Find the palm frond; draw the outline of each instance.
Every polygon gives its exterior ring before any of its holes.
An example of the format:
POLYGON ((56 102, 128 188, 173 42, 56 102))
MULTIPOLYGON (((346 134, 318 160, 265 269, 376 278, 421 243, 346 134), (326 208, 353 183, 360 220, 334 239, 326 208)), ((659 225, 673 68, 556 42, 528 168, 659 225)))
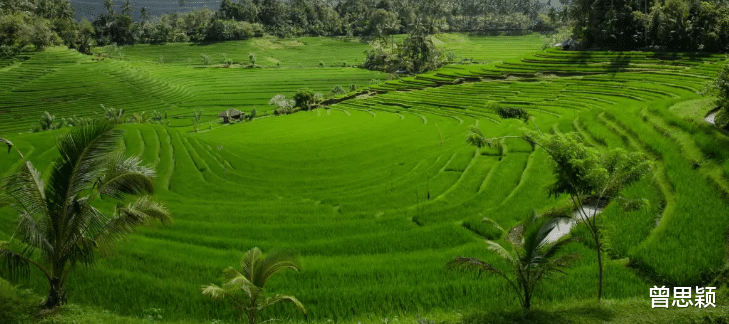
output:
POLYGON ((473 271, 478 273, 479 275, 486 272, 494 273, 504 275, 502 271, 488 263, 475 258, 461 257, 457 257, 446 265, 446 269, 450 271, 456 270, 460 270, 464 271, 469 272, 473 271))
POLYGON ((575 239, 571 238, 564 237, 556 242, 551 242, 543 252, 543 257, 547 259, 551 258, 555 256, 568 244, 576 241, 575 239))
MULTIPOLYGON (((89 238, 94 238, 96 235, 104 230, 104 224, 109 220, 102 212, 90 205, 88 198, 74 198, 74 211, 70 214, 67 237, 64 241, 64 253, 68 253, 70 250, 75 249, 75 245, 81 240, 89 238)), ((108 252, 106 250, 102 252, 108 252)))
POLYGON ((8 147, 8 152, 9 154, 13 147, 14 146, 13 143, 8 140, 4 138, 0 138, 0 143, 3 143, 7 145, 8 147))
MULTIPOLYGON (((68 259, 71 263, 72 268, 76 263, 86 264, 86 265, 94 263, 95 258, 95 251, 97 244, 92 238, 86 237, 82 237, 74 242, 67 251, 68 259)), ((65 271, 70 271, 71 267, 70 267, 65 271)))
POLYGON ((7 246, 7 242, 0 242, 0 274, 4 277, 14 280, 18 280, 20 278, 28 278, 30 271, 30 264, 28 261, 27 257, 4 248, 7 246))
MULTIPOLYGON (((108 157, 116 148, 122 133, 118 130, 113 129, 111 125, 105 123, 97 122, 89 125, 74 128, 69 132, 58 137, 56 144, 60 155, 54 162, 54 166, 51 172, 46 190, 46 195, 49 201, 48 206, 67 206, 72 198, 93 187, 98 180, 102 168, 108 157)), ((66 214, 61 210, 50 214, 62 217, 66 214)), ((65 219, 60 219, 56 222, 64 223, 65 219)))
POLYGON ((34 167, 30 161, 25 161, 21 166, 19 172, 8 177, 2 181, 4 190, 8 197, 15 204, 15 208, 33 215, 40 214, 44 214, 48 212, 44 194, 45 185, 42 179, 40 172, 34 167))
POLYGON ((151 194, 154 190, 154 170, 143 165, 141 161, 138 157, 125 157, 122 151, 117 153, 111 154, 108 160, 106 168, 100 176, 98 185, 100 194, 122 200, 125 195, 134 195, 151 194))
POLYGON ((288 269, 296 271, 300 271, 300 266, 295 256, 286 252, 274 251, 276 252, 269 253, 263 261, 258 271, 258 275, 253 282, 258 286, 262 288, 270 277, 279 272, 288 269))
POLYGON ((278 303, 282 301, 287 301, 293 303, 302 314, 307 314, 304 305, 296 298, 294 296, 277 294, 277 295, 267 298, 261 304, 258 309, 260 310, 271 305, 278 303))
POLYGON ((202 286, 201 289, 202 294, 208 296, 214 300, 218 300, 222 299, 226 296, 227 292, 222 288, 216 285, 211 283, 210 285, 206 286, 202 286))
MULTIPOLYGON (((28 247, 32 249, 38 249, 42 251, 44 255, 52 252, 53 248, 47 238, 43 229, 38 224, 33 216, 26 212, 19 212, 19 220, 15 232, 18 236, 19 240, 25 244, 28 247)), ((31 253, 23 253, 27 255, 31 253)))
POLYGON ((50 277, 47 271, 38 264, 26 256, 12 251, 8 248, 10 242, 0 241, 0 275, 1 275, 12 280, 28 277, 30 272, 30 265, 37 267, 50 281, 50 277))
POLYGON ((110 242, 134 231, 135 226, 147 225, 156 220, 160 220, 163 224, 171 221, 171 217, 169 211, 161 204, 153 200, 148 196, 142 196, 134 202, 124 207, 118 207, 115 211, 114 216, 103 225, 103 230, 96 234, 97 240, 105 243, 110 242))
POLYGON ((258 295, 261 290, 248 280, 244 275, 240 273, 232 267, 227 267, 224 271, 227 282, 223 285, 223 289, 230 292, 241 291, 245 292, 248 298, 252 298, 254 295, 258 295))
POLYGON ((482 222, 490 224, 499 230, 503 233, 507 233, 506 232, 500 225, 490 218, 484 217, 482 220, 482 222))
POLYGON ((256 282, 256 275, 258 270, 258 265, 261 261, 262 255, 262 251, 258 247, 254 247, 246 252, 243 257, 241 261, 241 269, 246 277, 252 282, 256 282))
POLYGON ((498 254, 498 255, 512 263, 516 260, 515 259, 514 256, 510 253, 502 246, 497 243, 490 241, 487 240, 486 242, 488 246, 488 249, 498 254))

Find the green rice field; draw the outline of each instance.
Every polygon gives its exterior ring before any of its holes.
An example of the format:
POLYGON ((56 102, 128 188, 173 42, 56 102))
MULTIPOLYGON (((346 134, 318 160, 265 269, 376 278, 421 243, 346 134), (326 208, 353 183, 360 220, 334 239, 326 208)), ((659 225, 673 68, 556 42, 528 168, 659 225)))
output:
MULTIPOLYGON (((31 54, 0 66, 0 137, 11 139, 42 172, 55 156, 54 136, 63 130, 29 133, 44 110, 61 117, 97 115, 100 104, 133 112, 169 112, 171 125, 123 124, 125 152, 140 156, 157 170, 156 195, 172 212, 174 224, 139 229, 92 268, 79 267, 68 277, 69 302, 98 307, 118 315, 142 317, 148 309, 159 308, 165 320, 230 321, 236 317, 229 305, 202 296, 200 286, 219 281, 223 267, 237 266, 244 251, 254 247, 295 251, 301 256, 303 272, 283 273, 269 281, 268 291, 295 295, 308 309, 308 320, 319 322, 381 322, 382 318, 426 316, 435 312, 462 313, 519 309, 519 301, 498 276, 475 277, 445 271, 445 264, 457 256, 472 256, 504 266, 503 260, 486 250, 482 237, 494 237, 494 229, 479 221, 486 216, 509 229, 533 211, 543 212, 566 203, 567 197, 549 198, 546 187, 554 180, 546 151, 518 139, 505 139, 503 151, 470 147, 465 141, 469 125, 477 124, 487 137, 521 134, 525 129, 577 134, 593 146, 645 152, 655 163, 651 174, 624 190, 625 197, 647 199, 646 207, 626 212, 616 203, 609 205, 600 217, 609 257, 605 265, 604 299, 643 299, 649 305, 648 292, 652 286, 706 286, 727 263, 727 232, 729 220, 729 134, 703 122, 702 115, 712 108, 698 93, 728 61, 726 55, 668 55, 640 52, 572 52, 542 48, 543 36, 484 37, 438 34, 436 46, 479 63, 447 65, 430 73, 388 81, 386 74, 357 68, 369 45, 353 40, 314 38, 279 40, 266 38, 201 46, 185 44, 122 46, 120 56, 100 59, 57 47, 31 54), (337 85, 347 88, 354 83, 360 89, 355 97, 318 109, 273 117, 268 101, 275 94, 293 95, 300 87, 325 92, 337 85), (259 119, 225 126, 214 116, 227 108, 259 111, 259 119), (499 117, 488 104, 525 108, 534 118, 534 124, 499 117), (203 110, 202 122, 194 129, 190 118, 195 110, 203 110), (249 52, 256 53, 258 67, 246 68, 249 52), (221 67, 221 52, 235 62, 231 68, 221 67), (201 64, 202 53, 214 57, 211 65, 201 64)), ((566 249, 582 256, 564 277, 542 283, 534 300, 536 309, 596 298, 597 288, 596 257, 587 237, 584 243, 571 243, 566 249)), ((17 215, 10 207, 0 209, 0 241, 12 236, 17 215)), ((297 321, 305 318, 286 304, 267 309, 263 315, 297 321)), ((0 173, 13 172, 20 163, 15 155, 0 155, 0 173)), ((48 289, 43 278, 37 273, 25 284, 42 294, 48 289)), ((572 235, 589 235, 579 226, 572 235)))

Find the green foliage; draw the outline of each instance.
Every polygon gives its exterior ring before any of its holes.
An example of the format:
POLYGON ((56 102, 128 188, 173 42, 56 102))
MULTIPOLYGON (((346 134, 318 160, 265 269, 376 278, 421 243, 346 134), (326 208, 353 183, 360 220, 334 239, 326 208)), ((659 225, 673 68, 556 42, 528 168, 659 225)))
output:
POLYGON ((498 106, 495 111, 501 118, 506 119, 520 119, 526 122, 529 120, 530 116, 526 109, 518 107, 504 107, 498 106))
POLYGON ((441 53, 436 47, 428 34, 425 26, 418 24, 416 28, 400 43, 393 47, 389 47, 380 43, 374 43, 371 50, 367 51, 363 67, 372 70, 378 70, 390 73, 397 72, 420 73, 436 69, 444 64, 445 59, 441 53))
MULTIPOLYGON (((540 218, 534 213, 524 219, 521 225, 512 229, 506 234, 505 241, 507 248, 495 242, 487 240, 488 249, 496 254, 507 262, 511 268, 507 270, 500 269, 496 266, 478 259, 466 257, 457 257, 446 266, 452 270, 457 269, 476 272, 480 275, 484 273, 490 273, 498 275, 507 281, 511 289, 517 294, 523 309, 530 309, 532 300, 537 286, 542 280, 550 278, 556 272, 563 273, 562 268, 567 267, 577 256, 573 254, 562 254, 561 250, 572 240, 564 237, 555 242, 549 240, 549 235, 559 222, 560 218, 540 218)), ((497 223, 485 217, 484 222, 497 223)))
POLYGON ((14 286, 9 282, 1 278, 0 279, 0 322, 9 324, 30 323, 32 319, 33 313, 37 312, 37 301, 31 293, 29 289, 23 289, 14 286))
POLYGON ((470 127, 469 125, 469 131, 466 139, 466 143, 467 143, 478 148, 481 148, 487 145, 487 140, 484 135, 479 128, 475 125, 471 125, 470 127))
POLYGON ((284 96, 279 94, 271 98, 268 104, 276 107, 274 111, 275 115, 281 115, 290 114, 294 112, 294 108, 296 103, 294 99, 288 99, 284 96))
POLYGON ((212 21, 206 32, 204 40, 207 41, 213 41, 218 42, 234 40, 244 40, 253 37, 255 34, 255 26, 250 23, 237 21, 216 19, 217 20, 212 21))
POLYGON ((719 73, 715 81, 715 86, 718 91, 716 104, 720 109, 720 110, 716 117, 715 122, 719 127, 729 128, 729 65, 726 65, 719 73))
POLYGON ((572 1, 568 8, 571 17, 575 19, 573 31, 578 38, 585 41, 588 46, 596 46, 606 49, 624 50, 648 46, 653 46, 672 51, 710 51, 714 52, 727 50, 727 40, 729 40, 729 7, 719 2, 683 0, 669 0, 662 2, 638 2, 619 0, 609 2, 589 0, 572 1), (646 3, 652 7, 646 8, 646 3))
MULTIPOLYGON (((66 282, 68 275, 77 263, 88 265, 93 264, 97 249, 108 249, 116 240, 133 231, 136 226, 147 224, 154 220, 169 221, 171 216, 162 205, 152 200, 154 170, 142 165, 138 158, 127 158, 116 149, 122 133, 108 124, 100 122, 74 129, 58 137, 57 146, 60 156, 54 161, 50 176, 45 183, 39 171, 16 149, 23 162, 18 172, 2 180, 3 193, 18 212, 18 225, 10 242, 0 242, 0 259, 3 265, 2 271, 11 277, 26 276, 31 265, 41 271, 49 282, 49 293, 43 305, 47 308, 53 308, 66 303, 66 282), (123 202, 132 196, 142 196, 125 206, 120 204, 109 215, 93 206, 98 198, 109 198, 123 202), (40 261, 34 261, 34 251, 40 252, 40 261), (11 240, 17 235, 17 243, 11 240)), ((11 142, 1 139, 11 147, 11 142)))
POLYGON ((337 95, 341 95, 346 93, 346 92, 341 85, 336 85, 332 90, 332 94, 337 95))
MULTIPOLYGON (((501 120, 483 102, 501 102, 505 105, 534 106, 532 119, 543 131, 574 132, 602 151, 617 147, 659 155, 665 171, 639 180, 628 199, 649 198, 649 207, 624 214, 619 199, 599 215, 606 247, 620 249, 619 260, 605 259, 605 299, 595 313, 578 319, 629 322, 632 318, 610 307, 632 297, 645 307, 638 316, 654 314, 646 300, 645 274, 657 282, 704 285, 725 262, 727 219, 720 211, 727 209, 721 190, 706 176, 713 159, 683 157, 687 151, 640 113, 647 106, 659 111, 666 122, 672 113, 665 105, 689 98, 722 68, 724 55, 692 56, 680 54, 669 62, 649 52, 572 52, 550 49, 531 55, 544 41, 539 37, 482 37, 440 34, 433 36, 462 56, 473 56, 478 63, 501 59, 504 63, 450 66, 433 72, 372 85, 371 92, 389 92, 340 102, 326 111, 266 119, 240 127, 219 127, 207 132, 188 134, 193 110, 204 106, 219 111, 233 106, 245 111, 276 108, 264 106, 275 93, 294 94, 299 87, 328 92, 337 84, 367 85, 369 79, 383 79, 379 73, 357 69, 317 68, 320 59, 330 66, 361 56, 365 44, 321 38, 283 40, 261 39, 196 46, 185 44, 123 46, 125 61, 92 62, 72 51, 23 52, 24 61, 0 72, 8 90, 0 93, 2 130, 8 134, 28 129, 45 110, 60 117, 93 115, 100 103, 125 109, 125 119, 151 107, 169 112, 172 128, 155 125, 123 125, 126 154, 139 156, 158 171, 157 194, 176 215, 176 225, 161 231, 142 228, 107 259, 92 268, 77 267, 68 279, 69 301, 106 310, 82 312, 78 307, 63 308, 60 323, 114 323, 111 313, 125 316, 121 323, 141 323, 140 316, 149 308, 161 308, 163 321, 234 322, 235 314, 229 304, 211 302, 191 285, 203 278, 213 279, 237 257, 234 251, 278 247, 300 251, 306 272, 285 273, 266 284, 271 291, 294 294, 306 305, 311 321, 374 322, 397 313, 402 323, 424 309, 479 309, 486 313, 475 322, 522 313, 504 279, 485 275, 477 284, 471 277, 443 275, 442 266, 456 255, 475 257, 503 269, 504 261, 486 250, 464 224, 481 224, 475 231, 490 234, 479 212, 511 228, 529 211, 567 204, 566 197, 548 198, 544 188, 555 181, 546 151, 518 139, 504 139, 501 162, 490 147, 478 150, 463 143, 469 125, 477 123, 485 137, 521 135, 520 127, 535 127, 501 120), (262 66, 276 66, 268 57, 287 62, 281 69, 234 70, 191 68, 188 59, 199 62, 200 53, 227 53, 235 62, 247 62, 247 53, 255 51, 262 66), (530 75, 544 70, 550 80, 480 82, 436 87, 460 78, 502 79, 505 75, 530 75), (631 73, 609 72, 610 62, 630 58, 631 73), (668 196, 656 188, 661 173, 670 178, 668 196), (640 271, 625 263, 625 258, 640 261, 640 271), (163 54, 165 66, 153 64, 163 54), (582 79, 561 76, 589 74, 582 79)), ((566 250, 584 255, 564 280, 543 281, 533 299, 535 322, 583 321, 568 319, 579 310, 550 312, 566 303, 583 304, 594 297, 596 255, 586 227, 579 225, 573 235, 587 238, 584 244, 570 244, 566 250)), ((17 135, 16 143, 41 170, 50 170, 53 138, 44 133, 17 135)), ((695 134, 673 127, 666 133, 707 148, 722 149, 721 132, 691 121, 695 134)), ((15 214, 7 208, 0 210, 0 234, 5 241, 14 231, 15 214)), ((293 306, 279 304, 262 315, 293 320, 301 317, 293 306)), ((14 170, 19 163, 13 159, 0 159, 1 170, 14 170)), ((680 319, 671 312, 659 312, 665 323, 680 319)), ((45 293, 46 283, 35 280, 27 285, 45 293)), ((695 320, 711 312, 696 309, 695 320)))
POLYGON ((54 124, 55 120, 55 116, 51 114, 46 111, 45 110, 39 121, 39 127, 35 129, 38 131, 42 131, 51 130, 59 128, 63 126, 63 122, 56 124, 54 124))
POLYGON ((316 104, 316 96, 314 92, 309 89, 300 89, 293 97, 294 102, 295 102, 294 106, 303 110, 309 110, 312 106, 316 104))
POLYGON ((597 298, 601 300, 603 285, 603 273, 601 233, 601 229, 597 222, 597 211, 590 211, 587 205, 592 204, 591 208, 596 209, 606 200, 617 200, 621 191, 626 187, 635 182, 651 170, 651 163, 642 152, 628 152, 620 148, 604 152, 584 144, 576 133, 567 134, 541 135, 530 133, 525 137, 545 149, 553 162, 553 168, 556 180, 549 188, 549 194, 556 196, 563 194, 569 195, 577 211, 576 220, 586 225, 594 241, 597 253, 599 278, 597 298))
POLYGON ((123 117, 125 112, 124 109, 117 109, 112 107, 108 107, 108 108, 102 104, 100 105, 102 112, 102 117, 110 123, 115 124, 123 123, 124 121, 123 117))
POLYGON ((210 65, 211 61, 211 59, 210 55, 205 54, 201 54, 201 58, 203 63, 203 65, 210 65))
POLYGON ((300 271, 300 265, 295 256, 279 252, 274 252, 264 256, 259 248, 255 247, 246 252, 241 262, 241 267, 240 271, 230 267, 224 270, 226 282, 221 287, 213 284, 201 288, 202 294, 218 300, 226 298, 231 299, 236 310, 247 317, 249 323, 254 324, 258 322, 258 313, 265 308, 284 301, 294 304, 301 313, 306 314, 306 310, 301 302, 293 296, 277 294, 268 298, 264 286, 273 275, 284 270, 300 271))
POLYGON ((595 148, 585 145, 577 134, 559 134, 539 136, 533 133, 528 135, 549 153, 552 160, 557 180, 550 186, 549 191, 551 195, 569 194, 582 200, 586 198, 605 199, 612 199, 617 198, 620 190, 634 182, 651 170, 651 163, 643 153, 637 152, 629 152, 623 149, 614 149, 606 152, 602 152, 595 148))

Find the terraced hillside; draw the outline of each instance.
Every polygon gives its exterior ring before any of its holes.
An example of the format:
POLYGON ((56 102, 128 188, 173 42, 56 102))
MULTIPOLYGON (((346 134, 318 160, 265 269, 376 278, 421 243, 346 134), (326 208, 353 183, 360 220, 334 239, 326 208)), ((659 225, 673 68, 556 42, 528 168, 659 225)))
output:
MULTIPOLYGON (((549 50, 489 64, 449 66, 429 74, 371 85, 373 92, 318 110, 224 126, 193 134, 185 128, 154 125, 125 125, 124 149, 156 167, 158 195, 176 217, 174 225, 141 230, 93 268, 79 268, 69 279, 69 301, 100 306, 118 314, 141 316, 148 308, 161 308, 164 319, 227 320, 234 316, 225 304, 210 301, 199 293, 199 287, 217 279, 224 267, 238 264, 242 252, 254 246, 293 250, 302 255, 304 272, 284 274, 270 282, 269 291, 294 294, 308 307, 310 320, 366 322, 399 315, 426 314, 436 311, 502 310, 518 308, 518 301, 499 278, 486 276, 477 281, 470 277, 443 271, 446 262, 461 254, 499 263, 484 247, 482 236, 498 239, 495 231, 479 221, 486 215, 508 229, 533 210, 543 212, 565 201, 548 197, 545 188, 553 179, 545 152, 517 139, 504 140, 504 150, 470 148, 464 141, 468 126, 476 123, 487 136, 517 135, 535 125, 498 117, 489 107, 489 102, 528 109, 541 131, 577 132, 594 146, 645 151, 656 163, 653 173, 624 191, 627 197, 647 199, 646 207, 628 212, 617 203, 610 204, 601 218, 611 257, 606 266, 605 299, 644 298, 652 285, 704 285, 726 262, 726 235, 729 224, 729 155, 722 148, 729 144, 729 136, 704 124, 701 117, 680 118, 674 110, 699 96, 695 93, 726 63, 725 56, 671 57, 642 53, 579 53, 549 50)), ((219 69, 197 69, 112 60, 101 63, 75 63, 77 68, 100 66, 162 84, 180 94, 159 101, 184 109, 233 106, 256 91, 214 96, 212 90, 232 86, 222 83, 204 88, 218 80, 278 80, 271 88, 287 80, 270 77, 267 70, 253 72, 219 69)), ((582 255, 564 278, 544 283, 534 300, 537 308, 596 296, 595 255, 587 244, 573 243, 567 249, 582 255)), ((54 154, 52 132, 10 137, 44 171, 54 154)), ((330 80, 337 68, 303 69, 308 87, 315 88, 317 80, 330 80)), ((0 239, 12 235, 15 216, 8 208, 0 210, 0 239)), ((28 126, 20 121, 14 124, 0 114, 1 135, 28 126)), ((304 319, 292 309, 281 307, 266 312, 279 318, 304 319)), ((12 156, 0 159, 0 170, 12 170, 19 163, 12 156)), ((47 77, 76 68, 65 67, 24 84, 45 81, 47 77)), ((19 91, 0 93, 4 108, 11 92, 20 99, 19 91)), ((371 75, 347 67, 350 76, 371 75)), ((25 103, 37 111, 54 107, 25 103)), ((42 291, 45 283, 37 280, 30 285, 42 291)), ((573 235, 587 235, 578 226, 573 235)))

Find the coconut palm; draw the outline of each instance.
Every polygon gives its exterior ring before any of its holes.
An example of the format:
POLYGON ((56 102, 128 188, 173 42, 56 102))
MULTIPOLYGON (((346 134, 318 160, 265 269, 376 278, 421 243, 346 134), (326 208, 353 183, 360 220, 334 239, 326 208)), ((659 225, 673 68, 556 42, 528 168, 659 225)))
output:
POLYGON ((231 267, 223 270, 226 282, 220 287, 212 283, 201 288, 202 294, 217 299, 230 298, 239 313, 246 315, 250 324, 257 323, 257 313, 267 307, 282 301, 292 302, 305 316, 306 311, 302 303, 293 296, 277 294, 267 298, 264 286, 270 277, 283 270, 289 269, 299 271, 300 267, 298 262, 294 256, 285 253, 275 252, 264 256, 259 248, 255 247, 246 252, 240 264, 241 272, 231 267))
MULTIPOLYGON (((47 309, 66 303, 66 279, 76 264, 80 263, 88 265, 93 263, 97 250, 107 248, 116 240, 133 231, 135 226, 149 223, 154 220, 170 221, 168 210, 147 196, 153 192, 153 170, 141 164, 140 159, 127 157, 117 149, 122 133, 106 123, 96 122, 89 125, 75 128, 68 133, 59 136, 57 141, 58 155, 45 182, 38 170, 16 149, 23 162, 18 172, 2 180, 3 194, 0 201, 13 206, 19 213, 18 225, 9 242, 0 242, 0 265, 10 276, 27 275, 31 265, 39 269, 49 281, 49 293, 43 304, 47 309), (102 198, 111 198, 119 204, 107 213, 93 206, 102 198)), ((9 140, 0 138, 0 142, 7 144, 10 150, 14 147, 9 140)))
MULTIPOLYGON (((506 236, 504 240, 508 245, 508 249, 495 242, 487 240, 488 249, 494 252, 511 265, 511 270, 502 270, 491 264, 474 258, 462 257, 457 257, 446 265, 448 270, 457 270, 474 271, 479 274, 486 273, 492 273, 503 277, 517 295, 524 309, 529 309, 534 292, 540 282, 556 272, 563 273, 561 269, 569 264, 577 256, 573 254, 558 255, 562 248, 572 240, 564 237, 556 241, 550 240, 549 234, 556 226, 560 218, 538 218, 534 213, 524 220, 523 224, 512 229, 506 236)), ((483 221, 493 223, 497 228, 502 229, 494 222, 487 218, 483 221)))

